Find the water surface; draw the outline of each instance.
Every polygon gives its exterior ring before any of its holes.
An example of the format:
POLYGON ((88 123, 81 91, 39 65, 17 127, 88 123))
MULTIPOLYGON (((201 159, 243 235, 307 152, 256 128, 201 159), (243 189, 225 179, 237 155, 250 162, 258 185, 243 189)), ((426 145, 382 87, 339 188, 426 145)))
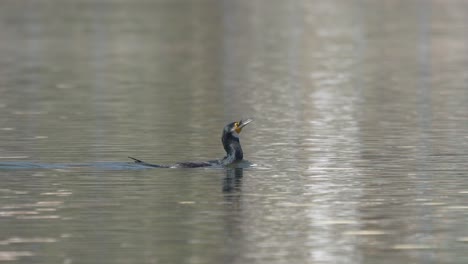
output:
POLYGON ((468 65, 468 5, 463 1, 196 1, 1 1, 0 6, 0 237, 0 260, 12 263, 387 263, 468 263, 468 240, 468 94, 466 70, 468 65), (241 132, 244 155, 251 165, 244 168, 150 169, 132 165, 126 156, 133 156, 162 165, 180 161, 203 161, 222 157, 221 130, 225 124, 249 116, 256 120, 241 132))

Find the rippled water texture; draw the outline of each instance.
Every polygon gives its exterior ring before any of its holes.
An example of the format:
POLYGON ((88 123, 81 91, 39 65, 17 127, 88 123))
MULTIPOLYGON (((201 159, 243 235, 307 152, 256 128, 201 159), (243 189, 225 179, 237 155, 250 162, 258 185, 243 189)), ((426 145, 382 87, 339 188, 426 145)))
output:
POLYGON ((464 1, 286 1, 274 0, 238 1, 126 0, 110 1, 8 0, 0 2, 0 259, 9 263, 416 263, 468 263, 468 4, 464 1), (226 123, 249 117, 256 120, 241 132, 244 155, 251 165, 240 168, 151 169, 131 164, 128 155, 163 165, 181 161, 203 161, 222 157, 221 130, 226 123))

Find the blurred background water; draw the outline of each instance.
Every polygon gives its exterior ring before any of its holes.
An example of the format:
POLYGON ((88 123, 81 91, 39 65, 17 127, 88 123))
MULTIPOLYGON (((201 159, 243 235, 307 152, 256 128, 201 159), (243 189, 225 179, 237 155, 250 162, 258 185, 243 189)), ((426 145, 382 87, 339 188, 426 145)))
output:
POLYGON ((0 2, 0 260, 12 263, 404 263, 468 263, 468 74, 468 3, 464 1, 282 1, 278 0, 232 1, 133 0, 71 1, 46 0, 28 1, 7 0, 0 2), (129 155, 160 164, 182 161, 202 161, 224 156, 220 140, 221 129, 226 123, 248 117, 256 119, 241 135, 246 159, 254 165, 244 169, 139 169, 126 162, 129 155))

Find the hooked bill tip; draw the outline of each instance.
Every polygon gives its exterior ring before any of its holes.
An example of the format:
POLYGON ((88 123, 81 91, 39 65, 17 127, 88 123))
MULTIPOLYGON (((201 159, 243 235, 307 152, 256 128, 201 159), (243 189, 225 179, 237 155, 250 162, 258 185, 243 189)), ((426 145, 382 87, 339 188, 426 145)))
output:
POLYGON ((250 118, 249 118, 245 120, 240 120, 239 123, 239 127, 243 127, 252 122, 254 120, 250 118))

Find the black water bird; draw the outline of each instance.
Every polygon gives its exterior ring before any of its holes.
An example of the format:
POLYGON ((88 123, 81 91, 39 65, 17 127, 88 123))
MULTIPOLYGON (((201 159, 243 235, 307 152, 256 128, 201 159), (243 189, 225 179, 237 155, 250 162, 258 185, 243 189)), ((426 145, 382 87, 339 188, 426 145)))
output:
POLYGON ((253 121, 252 119, 248 119, 230 123, 223 128, 221 140, 225 151, 226 151, 226 156, 219 160, 213 160, 205 162, 182 162, 171 165, 160 165, 148 163, 138 159, 131 157, 128 157, 136 162, 135 163, 147 166, 161 168, 194 168, 198 167, 221 166, 226 166, 233 163, 243 160, 243 153, 241 145, 239 139, 239 135, 244 127, 253 121))

